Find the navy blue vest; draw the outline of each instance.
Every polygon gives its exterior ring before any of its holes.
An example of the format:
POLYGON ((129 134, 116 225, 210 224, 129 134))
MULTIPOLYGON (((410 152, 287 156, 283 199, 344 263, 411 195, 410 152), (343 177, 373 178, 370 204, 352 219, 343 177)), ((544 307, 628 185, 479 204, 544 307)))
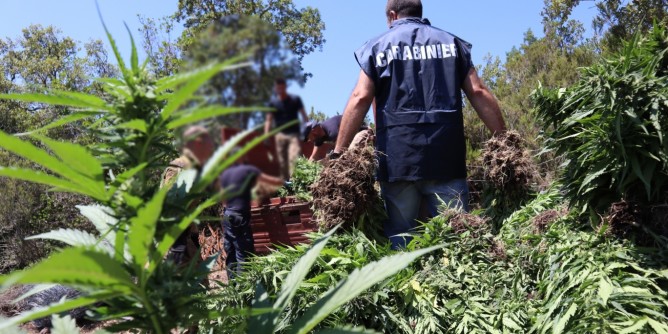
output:
POLYGON ((447 180, 466 177, 466 167, 465 163, 466 149, 463 126, 461 85, 472 67, 470 51, 471 45, 449 33, 431 26, 426 19, 414 18, 406 18, 394 21, 388 32, 367 42, 354 53, 361 68, 375 83, 377 147, 379 163, 378 180, 384 181, 447 180))

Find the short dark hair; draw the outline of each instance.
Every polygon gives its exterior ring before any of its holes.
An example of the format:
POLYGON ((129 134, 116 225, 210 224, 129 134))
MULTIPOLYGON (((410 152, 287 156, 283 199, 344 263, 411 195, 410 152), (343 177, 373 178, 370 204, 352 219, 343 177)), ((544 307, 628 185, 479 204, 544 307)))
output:
POLYGON ((283 78, 276 78, 275 80, 275 84, 278 85, 286 85, 286 80, 283 78))
POLYGON ((423 9, 422 5, 421 0, 388 0, 386 8, 386 16, 389 17, 390 11, 394 11, 400 17, 417 17, 422 18, 423 13, 423 9))

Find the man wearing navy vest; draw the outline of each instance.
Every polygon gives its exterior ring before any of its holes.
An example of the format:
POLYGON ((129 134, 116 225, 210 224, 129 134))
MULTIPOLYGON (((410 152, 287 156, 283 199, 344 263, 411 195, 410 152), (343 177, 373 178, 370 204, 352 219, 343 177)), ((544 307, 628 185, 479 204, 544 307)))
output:
POLYGON ((471 44, 445 31, 431 26, 428 20, 422 18, 422 4, 420 0, 388 0, 386 9, 389 31, 368 41, 354 54, 361 69, 357 83, 345 108, 336 146, 329 158, 335 158, 349 145, 374 100, 376 104, 376 147, 379 164, 377 175, 388 216, 384 229, 395 249, 404 247, 409 239, 397 235, 408 233, 415 227, 421 201, 425 198, 430 216, 436 216, 442 202, 449 207, 467 210, 468 192, 466 180, 466 153, 462 109, 462 90, 480 118, 493 134, 505 131, 505 124, 497 101, 478 76, 471 60, 471 44))

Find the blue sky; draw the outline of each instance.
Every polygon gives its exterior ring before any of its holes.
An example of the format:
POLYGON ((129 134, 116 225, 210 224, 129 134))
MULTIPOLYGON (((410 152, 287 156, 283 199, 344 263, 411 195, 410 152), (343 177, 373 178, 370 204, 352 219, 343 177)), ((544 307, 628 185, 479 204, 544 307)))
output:
MULTIPOLYGON (((293 0, 298 7, 309 6, 318 8, 326 25, 325 36, 327 41, 322 50, 305 56, 303 67, 314 76, 304 86, 290 85, 289 90, 301 96, 308 111, 312 107, 329 115, 341 113, 358 76, 359 69, 352 53, 367 40, 387 30, 384 14, 385 0, 293 0)), ((470 0, 466 1, 444 0, 423 0, 424 14, 433 25, 457 35, 473 44, 473 59, 475 64, 482 64, 484 56, 488 54, 503 58, 508 51, 522 43, 524 33, 530 28, 540 37, 542 30, 540 12, 543 5, 542 0, 470 0)), ((92 39, 105 39, 104 32, 97 15, 95 0, 67 0, 63 1, 31 0, 12 1, 4 0, 3 5, 3 18, 0 22, 0 37, 16 37, 20 35, 21 29, 31 24, 52 25, 62 30, 65 35, 80 41, 92 39)), ((101 11, 107 25, 120 46, 122 54, 129 56, 130 44, 123 22, 128 24, 136 40, 140 40, 137 14, 157 18, 173 13, 177 7, 177 0, 98 0, 101 11)), ((591 2, 585 2, 576 9, 573 17, 582 21, 588 29, 595 10, 591 2)))

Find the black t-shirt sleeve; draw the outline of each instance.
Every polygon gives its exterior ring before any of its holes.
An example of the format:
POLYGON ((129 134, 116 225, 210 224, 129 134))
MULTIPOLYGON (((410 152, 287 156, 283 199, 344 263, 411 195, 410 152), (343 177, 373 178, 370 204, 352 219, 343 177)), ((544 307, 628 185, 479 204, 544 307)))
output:
POLYGON ((296 110, 304 109, 304 106, 302 101, 300 97, 299 96, 295 96, 295 104, 296 110))

